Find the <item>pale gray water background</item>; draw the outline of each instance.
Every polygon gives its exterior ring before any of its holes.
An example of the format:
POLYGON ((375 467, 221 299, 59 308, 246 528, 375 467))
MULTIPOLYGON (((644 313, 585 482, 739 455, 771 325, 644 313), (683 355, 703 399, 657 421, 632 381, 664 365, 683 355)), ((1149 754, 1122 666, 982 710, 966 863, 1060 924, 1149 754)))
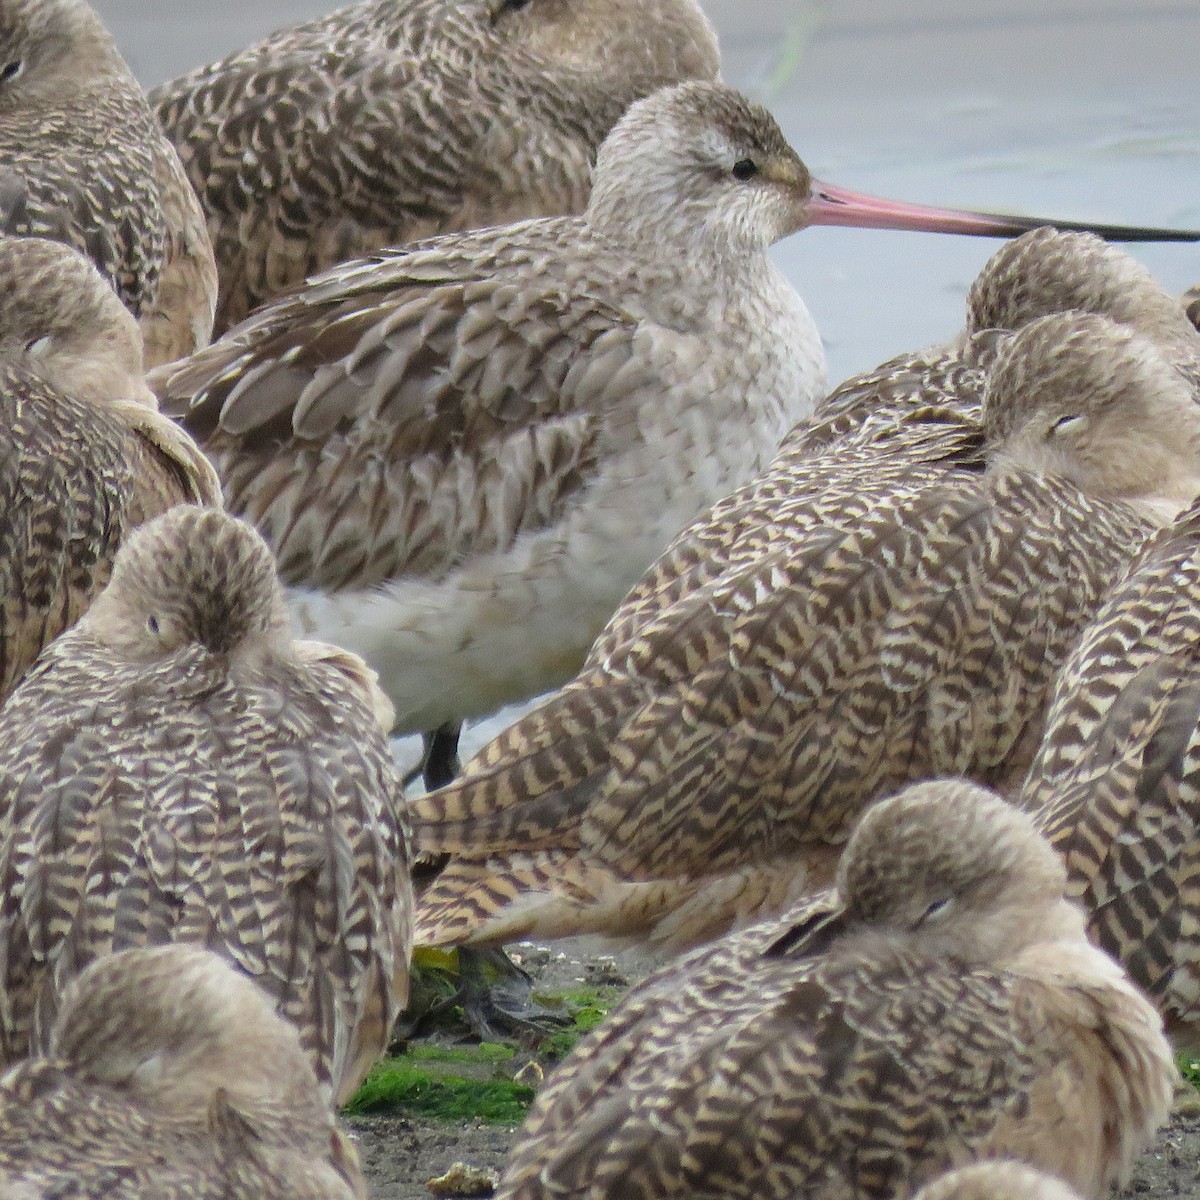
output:
MULTIPOLYGON (((894 0, 702 0, 720 32, 727 79, 768 104, 815 175, 832 183, 912 201, 1131 223, 1200 227, 1200 130, 1196 118, 1196 62, 1200 44, 1200 4, 1195 0, 894 0)), ((939 340, 959 328, 966 288, 997 243, 989 240, 839 229, 813 229, 778 247, 776 256, 807 301, 827 342, 833 381, 899 352, 939 340)), ((139 77, 148 86, 229 52, 279 27, 333 10, 337 3, 309 0, 94 0, 139 77)), ((1200 281, 1200 246, 1145 246, 1133 248, 1168 288, 1179 291, 1200 281)), ((471 746, 496 727, 489 721, 472 730, 471 746)))

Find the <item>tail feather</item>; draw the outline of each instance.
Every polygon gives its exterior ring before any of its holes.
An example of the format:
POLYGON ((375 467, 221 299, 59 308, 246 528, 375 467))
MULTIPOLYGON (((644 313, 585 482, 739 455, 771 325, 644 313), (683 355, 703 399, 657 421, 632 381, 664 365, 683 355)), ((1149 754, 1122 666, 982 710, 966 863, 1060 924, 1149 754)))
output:
POLYGON ((630 883, 568 851, 527 852, 452 860, 418 900, 415 941, 418 945, 443 946, 500 944, 530 938, 546 940, 592 934, 615 942, 635 940, 652 950, 673 954, 750 923, 778 913, 831 881, 839 850, 831 846, 815 850, 802 859, 789 858, 701 877, 630 883))

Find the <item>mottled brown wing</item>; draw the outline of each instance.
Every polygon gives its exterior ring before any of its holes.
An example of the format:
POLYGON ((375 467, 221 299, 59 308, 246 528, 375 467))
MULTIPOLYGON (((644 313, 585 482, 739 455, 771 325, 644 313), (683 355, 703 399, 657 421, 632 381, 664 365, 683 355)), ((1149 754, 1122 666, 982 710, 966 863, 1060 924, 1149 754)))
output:
POLYGON ((557 1071, 540 1094, 499 1188, 499 1197, 539 1198, 565 1194, 637 1197, 696 1194, 747 1197, 826 1194, 853 1197, 900 1196, 983 1141, 1006 1113, 1020 1108, 1032 1077, 1031 1063, 1017 1037, 1006 983, 985 971, 967 973, 890 954, 868 968, 763 951, 758 938, 739 935, 688 958, 633 990, 595 1033, 557 1071))
POLYGON ((387 245, 397 245, 444 229, 464 203, 464 187, 479 131, 479 103, 471 103, 469 76, 450 71, 434 79, 404 50, 391 51, 345 42, 344 49, 298 45, 276 55, 236 56, 160 88, 150 95, 161 121, 175 143, 206 212, 221 273, 221 295, 215 332, 224 333, 258 306, 301 283, 309 275, 387 245))
POLYGON ((965 420, 978 420, 986 372, 1007 335, 997 330, 986 330, 965 338, 961 342, 897 356, 869 372, 857 375, 837 387, 817 406, 805 439, 810 451, 854 434, 872 416, 886 415, 903 422, 923 409, 950 408, 965 420))
POLYGON ((247 972, 275 998, 279 1011, 294 1022, 339 1102, 352 1091, 383 1048, 406 987, 410 910, 406 843, 398 781, 369 700, 336 665, 309 662, 277 675, 232 682, 185 650, 147 672, 117 665, 89 640, 72 634, 55 645, 0 717, 0 810, 5 816, 0 868, 5 898, 0 910, 4 1054, 11 1061, 45 1038, 64 985, 92 959, 110 950, 176 940, 206 945, 247 972))
POLYGON ((113 556, 131 523, 127 508, 133 491, 129 455, 130 435, 120 423, 102 411, 51 391, 35 377, 13 367, 0 368, 0 514, 0 699, 10 693, 49 642, 78 619, 107 581, 113 556))
POLYGON ((793 851, 811 841, 841 842, 864 804, 912 779, 962 773, 987 782, 1024 768, 1023 747, 1040 722, 1055 673, 1106 587, 1136 549, 1148 527, 1127 508, 1093 504, 1069 487, 1016 473, 987 479, 898 485, 870 503, 848 528, 831 522, 779 541, 757 560, 644 627, 627 652, 602 665, 610 680, 588 679, 585 703, 568 719, 535 725, 538 753, 482 754, 453 786, 413 803, 419 848, 470 851, 572 846, 629 880, 702 873, 793 851), (593 738, 590 706, 602 715, 593 738))
POLYGON ((625 727, 612 755, 613 767, 584 818, 583 844, 601 861, 636 878, 666 870, 737 862, 811 840, 840 842, 865 803, 916 778, 954 774, 995 782, 1024 767, 1010 758, 1040 723, 1054 675, 1108 584, 1136 549, 1147 528, 1129 510, 1110 510, 1032 476, 1012 475, 981 484, 930 488, 868 517, 845 538, 807 537, 800 550, 735 582, 746 615, 728 626, 725 656, 652 701, 625 727))
POLYGON ((164 235, 163 258, 152 301, 143 308, 139 322, 144 341, 144 365, 148 369, 186 357, 211 342, 218 299, 219 280, 212 242, 204 214, 174 148, 160 134, 154 147, 155 175, 160 197, 164 235))
POLYGON ((1154 539, 1112 592, 1063 669, 1039 751, 1024 786, 1021 799, 1067 862, 1073 892, 1089 914, 1089 929, 1098 944, 1123 963, 1133 979, 1161 1008, 1170 1026, 1191 1025, 1200 1015, 1200 937, 1194 917, 1200 910, 1200 509, 1195 508, 1154 539))
POLYGON ((605 449, 634 434, 610 410, 654 381, 654 353, 640 342, 637 320, 556 280, 543 222, 537 233, 502 246, 483 234, 340 267, 256 315, 216 345, 158 379, 164 410, 180 418, 218 465, 230 510, 254 523, 276 551, 285 580, 328 588, 364 587, 411 572, 437 577, 469 554, 507 548, 521 532, 550 524, 588 481, 605 449))

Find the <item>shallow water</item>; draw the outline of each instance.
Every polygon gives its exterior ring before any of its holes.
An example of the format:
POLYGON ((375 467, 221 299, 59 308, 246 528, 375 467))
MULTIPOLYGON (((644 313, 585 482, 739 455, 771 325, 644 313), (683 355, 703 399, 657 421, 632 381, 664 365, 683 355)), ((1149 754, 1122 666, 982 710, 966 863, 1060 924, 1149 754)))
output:
MULTIPOLYGON (((706 0, 722 39, 726 78, 767 102, 816 176, 854 189, 931 203, 1131 223, 1200 227, 1200 137, 1193 117, 1195 52, 1200 43, 1200 5, 1193 0, 1142 0, 1120 4, 1094 0, 851 0, 706 0)), ((777 248, 778 259, 807 300, 828 343, 831 379, 838 380, 898 352, 939 340, 959 328, 965 290, 996 244, 989 240, 839 229, 813 229, 777 248)), ((334 0, 94 0, 144 84, 150 85, 240 47, 278 27, 333 9, 334 0)), ((1200 247, 1146 246, 1134 250, 1175 291, 1200 281, 1200 247)), ((473 728, 466 749, 475 748, 504 717, 473 728)))

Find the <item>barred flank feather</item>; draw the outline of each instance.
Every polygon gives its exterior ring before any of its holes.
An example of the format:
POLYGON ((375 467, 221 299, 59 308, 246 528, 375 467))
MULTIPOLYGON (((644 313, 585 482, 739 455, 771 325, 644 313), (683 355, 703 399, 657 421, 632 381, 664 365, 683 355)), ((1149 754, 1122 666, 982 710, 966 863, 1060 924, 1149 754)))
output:
POLYGON ((1067 862, 1073 894, 1089 913, 1089 931, 1097 943, 1122 962, 1134 980, 1159 1007, 1176 1042, 1189 1048, 1200 1045, 1200 710, 1200 506, 1194 506, 1148 545, 1084 634, 1060 677, 1040 749, 1023 788, 1022 801, 1067 862))

